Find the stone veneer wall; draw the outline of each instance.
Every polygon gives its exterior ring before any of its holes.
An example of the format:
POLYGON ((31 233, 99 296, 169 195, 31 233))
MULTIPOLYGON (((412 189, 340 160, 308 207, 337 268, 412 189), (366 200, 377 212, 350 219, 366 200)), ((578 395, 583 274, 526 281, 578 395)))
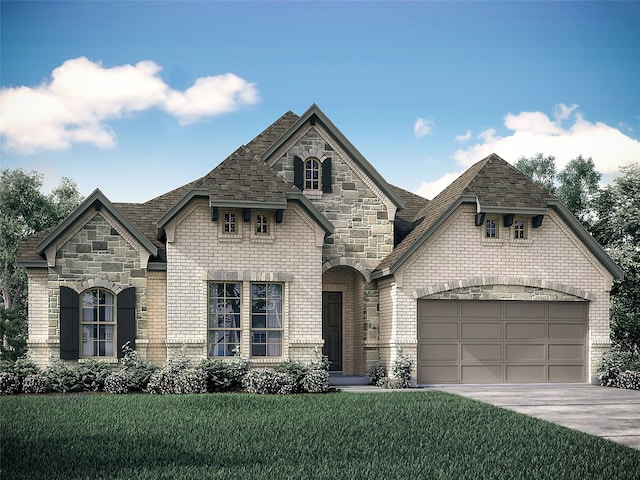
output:
POLYGON ((147 271, 148 290, 147 321, 148 343, 146 357, 151 360, 158 366, 162 366, 166 362, 167 352, 166 342, 167 328, 167 275, 166 271, 147 271))
POLYGON ((136 287, 136 315, 137 337, 144 339, 147 333, 146 314, 147 281, 146 270, 140 267, 140 255, 112 226, 100 213, 94 213, 92 217, 56 250, 55 267, 46 269, 30 269, 30 296, 29 315, 30 335, 29 344, 31 353, 37 363, 43 366, 59 359, 59 287, 63 285, 74 289, 80 293, 89 288, 100 286, 110 289, 116 294, 123 289, 132 286, 136 287), (48 300, 46 322, 43 314, 42 299, 46 296, 48 300), (42 272, 47 272, 47 283, 44 285, 42 272))
POLYGON ((482 237, 483 229, 474 225, 475 206, 461 205, 396 273, 393 278, 379 282, 381 311, 380 330, 381 342, 389 352, 380 354, 390 362, 395 354, 395 346, 403 346, 415 359, 417 344, 417 298, 434 294, 460 296, 478 294, 487 299, 495 295, 503 299, 514 297, 525 300, 589 300, 589 339, 590 375, 592 380, 602 354, 609 346, 609 295, 612 277, 553 210, 549 210, 540 228, 532 229, 529 221, 527 226, 528 238, 524 240, 513 240, 511 229, 500 226, 499 239, 488 241, 482 237), (516 284, 514 288, 503 286, 494 287, 492 295, 489 285, 504 285, 505 283, 516 284), (476 291, 479 284, 484 286, 476 291), (455 292, 446 293, 447 289, 455 292))
POLYGON ((283 303, 284 333, 282 358, 251 358, 252 364, 269 365, 287 358, 306 361, 313 357, 313 349, 322 347, 322 240, 324 233, 297 203, 291 202, 285 211, 282 223, 276 225, 272 212, 267 212, 270 219, 270 234, 261 238, 253 233, 253 222, 242 223, 241 211, 221 209, 220 219, 224 218, 224 213, 234 211, 238 219, 236 234, 223 233, 223 220, 212 222, 208 202, 204 200, 193 200, 173 222, 175 234, 172 242, 167 243, 167 346, 169 355, 185 346, 189 356, 195 360, 205 358, 207 354, 207 284, 212 281, 239 281, 242 285, 241 322, 241 350, 243 355, 250 355, 250 283, 270 281, 284 284, 283 303))
POLYGON ((319 191, 305 191, 305 194, 318 209, 334 226, 334 234, 326 238, 323 250, 323 263, 338 257, 351 258, 372 271, 392 250, 394 238, 393 225, 393 217, 396 211, 389 212, 389 201, 382 193, 364 174, 332 138, 319 125, 309 129, 271 168, 289 182, 293 183, 294 179, 293 164, 295 155, 304 160, 310 157, 321 159, 330 156, 332 163, 332 193, 323 193, 319 191))

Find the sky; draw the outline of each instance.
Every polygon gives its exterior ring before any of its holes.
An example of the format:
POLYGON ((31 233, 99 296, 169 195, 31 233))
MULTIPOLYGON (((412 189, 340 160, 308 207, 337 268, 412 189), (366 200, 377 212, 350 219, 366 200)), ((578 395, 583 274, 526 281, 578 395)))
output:
POLYGON ((314 102, 389 182, 430 199, 471 165, 493 152, 510 162, 539 153, 555 156, 558 171, 578 155, 592 158, 606 185, 619 171, 619 167, 640 162, 640 2, 365 2, 261 1, 257 2, 171 1, 16 2, 0 1, 0 166, 42 173, 45 193, 52 190, 64 176, 73 179, 84 197, 98 188, 113 202, 143 202, 202 176, 290 110, 301 116, 314 102))

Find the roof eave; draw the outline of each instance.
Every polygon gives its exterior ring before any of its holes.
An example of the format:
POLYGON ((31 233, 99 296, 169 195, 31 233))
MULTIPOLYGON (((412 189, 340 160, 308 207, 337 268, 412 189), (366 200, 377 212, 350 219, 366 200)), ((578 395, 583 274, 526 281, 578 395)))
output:
POLYGON ((587 248, 611 274, 614 278, 619 279, 624 278, 624 273, 620 267, 615 263, 607 253, 560 200, 553 198, 549 198, 544 200, 549 207, 553 208, 569 227, 573 232, 583 243, 587 248))
POLYGON ((37 253, 41 255, 51 246, 60 235, 83 215, 87 211, 93 207, 98 211, 103 207, 143 246, 154 256, 158 255, 158 250, 156 246, 135 227, 131 221, 120 212, 99 189, 96 189, 48 235, 35 247, 37 253))

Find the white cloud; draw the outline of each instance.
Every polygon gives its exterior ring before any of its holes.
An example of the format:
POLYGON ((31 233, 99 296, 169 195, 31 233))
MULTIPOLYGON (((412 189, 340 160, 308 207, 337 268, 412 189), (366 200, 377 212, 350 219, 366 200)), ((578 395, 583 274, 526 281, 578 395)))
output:
POLYGON ((480 142, 455 152, 454 157, 459 165, 467 167, 492 153, 497 154, 509 162, 513 162, 523 155, 529 157, 538 153, 555 156, 558 170, 563 169, 569 161, 580 155, 593 158, 597 170, 605 175, 617 172, 620 166, 640 162, 640 142, 623 134, 620 130, 600 122, 593 123, 584 119, 574 106, 568 107, 561 103, 556 109, 556 118, 566 120, 568 124, 565 128, 557 122, 551 121, 547 115, 541 112, 522 112, 516 115, 510 114, 505 116, 505 126, 512 132, 505 136, 499 136, 495 129, 489 129, 478 136, 480 142))
POLYGON ((0 133, 4 138, 4 149, 26 154, 49 150, 64 150, 79 142, 89 143, 101 148, 113 147, 116 141, 114 132, 106 122, 158 106, 178 118, 181 124, 187 124, 202 118, 214 116, 235 110, 244 105, 255 104, 258 100, 258 92, 254 85, 233 74, 206 77, 197 79, 193 86, 183 92, 173 90, 158 76, 162 68, 152 61, 142 61, 134 65, 124 65, 107 68, 84 57, 66 61, 52 72, 51 79, 35 87, 22 86, 2 88, 0 92, 0 110, 3 116, 0 128, 0 133))
POLYGON ((415 193, 428 199, 433 199, 434 197, 448 186, 462 174, 462 172, 450 172, 452 173, 447 173, 438 179, 432 182, 422 182, 417 189, 415 193))
POLYGON ((461 134, 454 137, 455 141, 463 143, 469 141, 471 138, 471 131, 469 130, 467 130, 465 134, 461 134))
POLYGON ((420 117, 415 121, 413 129, 415 137, 420 138, 428 135, 432 133, 432 132, 435 127, 435 122, 431 119, 427 119, 420 117))
POLYGON ((564 103, 559 103, 554 108, 554 116, 558 122, 564 120, 568 119, 573 111, 578 108, 578 104, 574 104, 570 106, 565 105, 564 103))

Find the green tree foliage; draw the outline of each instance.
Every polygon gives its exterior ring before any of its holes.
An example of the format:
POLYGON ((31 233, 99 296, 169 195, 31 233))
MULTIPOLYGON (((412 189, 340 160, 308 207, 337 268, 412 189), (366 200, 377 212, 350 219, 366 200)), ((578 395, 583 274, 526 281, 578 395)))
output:
POLYGON ((75 182, 67 178, 63 178, 60 184, 48 195, 42 194, 42 175, 35 172, 27 173, 20 169, 12 170, 6 169, 1 172, 0 185, 0 356, 7 359, 16 358, 25 352, 26 345, 27 323, 26 274, 23 268, 17 268, 16 257, 21 240, 27 236, 55 225, 70 213, 82 201, 75 182))
POLYGON ((554 156, 545 156, 538 152, 534 157, 521 157, 515 162, 514 166, 540 186, 550 192, 555 194, 556 169, 554 156))
POLYGON ((594 214, 593 207, 594 199, 599 195, 599 183, 602 175, 596 171, 592 158, 585 159, 580 154, 578 157, 570 161, 565 168, 557 176, 559 184, 556 192, 566 206, 588 230, 594 221, 594 214))
POLYGON ((636 164, 620 168, 621 175, 614 180, 612 184, 604 188, 594 201, 595 219, 591 230, 596 240, 603 245, 613 259, 624 270, 624 279, 615 280, 611 293, 612 297, 611 308, 612 340, 628 351, 632 351, 636 355, 640 355, 640 164, 636 164))

